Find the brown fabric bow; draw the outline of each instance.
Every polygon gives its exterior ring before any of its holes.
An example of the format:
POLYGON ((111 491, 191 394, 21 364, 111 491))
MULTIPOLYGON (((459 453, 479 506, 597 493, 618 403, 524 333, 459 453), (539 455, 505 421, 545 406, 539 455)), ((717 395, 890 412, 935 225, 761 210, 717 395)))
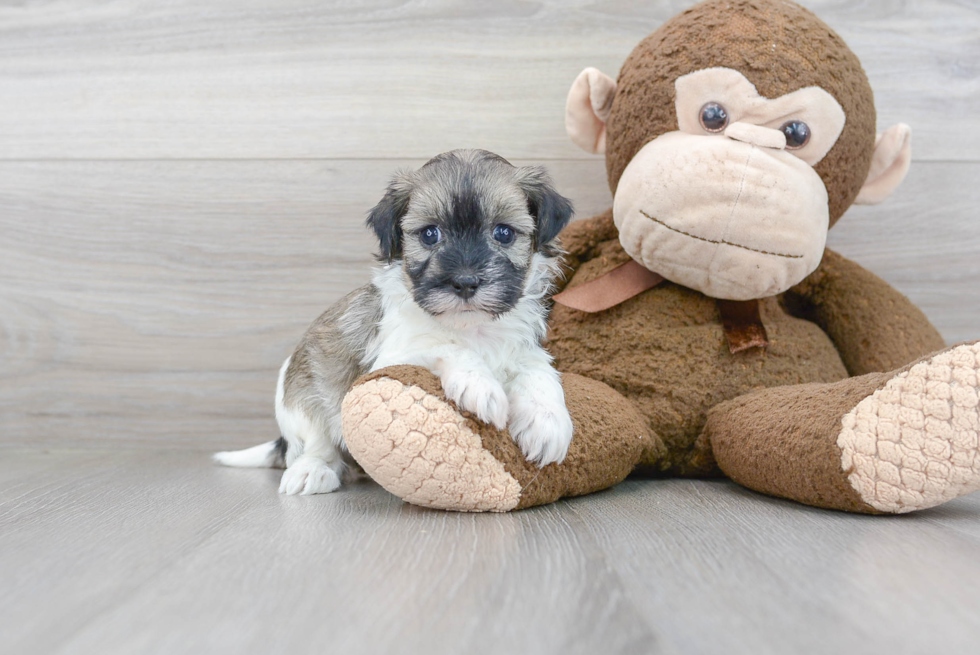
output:
MULTIPOLYGON (((563 291, 552 298, 557 303, 586 313, 596 313, 613 307, 663 282, 663 277, 649 270, 634 260, 630 261, 591 281, 563 291)), ((732 354, 758 347, 764 348, 768 346, 767 333, 761 319, 758 300, 741 301, 717 300, 725 336, 732 354)))

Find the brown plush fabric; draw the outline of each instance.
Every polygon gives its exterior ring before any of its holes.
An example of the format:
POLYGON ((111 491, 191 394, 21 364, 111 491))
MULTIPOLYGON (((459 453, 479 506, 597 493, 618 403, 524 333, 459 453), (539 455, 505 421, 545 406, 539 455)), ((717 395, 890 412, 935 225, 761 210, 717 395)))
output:
MULTIPOLYGON (((602 313, 588 314, 557 305, 552 312, 549 348, 555 356, 558 369, 602 381, 634 402, 648 422, 649 430, 661 436, 669 451, 663 459, 645 459, 646 470, 691 475, 712 474, 714 469, 701 463, 704 457, 695 450, 695 442, 711 407, 758 388, 814 382, 833 382, 848 376, 831 340, 816 324, 787 315, 774 298, 762 300, 760 311, 770 342, 767 350, 753 349, 733 355, 729 351, 716 300, 668 281, 602 313)), ((622 251, 617 240, 596 243, 589 250, 596 256, 586 261, 570 280, 569 288, 579 283, 579 278, 592 278, 616 266, 622 251)), ((593 224, 596 236, 604 234, 601 220, 593 224)), ((589 241, 581 231, 576 237, 581 242, 589 241)))
MULTIPOLYGON (((705 475, 724 473, 748 487, 817 506, 860 512, 874 512, 849 483, 837 442, 843 417, 893 376, 891 372, 944 345, 942 338, 909 300, 863 268, 828 250, 819 269, 779 298, 759 299, 759 313, 769 346, 731 353, 716 299, 667 281, 604 311, 590 314, 556 304, 550 321, 549 346, 564 377, 567 400, 576 430, 566 462, 541 469, 527 463, 509 436, 470 418, 469 425, 485 448, 522 487, 519 508, 593 491, 617 483, 633 469, 660 474, 705 475)), ((673 81, 679 76, 713 66, 735 68, 771 99, 808 86, 819 86, 834 96, 846 112, 846 125, 837 143, 815 168, 827 188, 831 225, 848 209, 866 179, 875 142, 875 114, 871 91, 859 62, 837 35, 808 11, 785 0, 710 0, 673 18, 639 45, 624 64, 607 126, 607 173, 614 193, 624 168, 643 145, 676 127, 673 81)), ((631 260, 619 242, 611 211, 570 225, 560 234, 568 268, 559 286, 574 290, 631 260)), ((441 398, 440 382, 423 370, 400 367, 375 373, 410 382, 441 398)), ((975 403, 976 371, 964 364, 960 404, 975 403)), ((952 375, 946 365, 937 367, 937 376, 952 375)), ((912 394, 910 406, 923 399, 912 394)))
MULTIPOLYGON (((578 220, 568 225, 559 235, 559 241, 564 252, 563 259, 566 276, 556 282, 556 292, 564 288, 571 276, 571 272, 577 270, 581 265, 597 256, 597 248, 612 240, 618 240, 618 231, 614 223, 611 208, 605 212, 589 219, 578 220)), ((631 259, 620 247, 618 256, 620 260, 618 266, 631 259)), ((589 280, 581 280, 577 283, 582 283, 589 280)), ((612 265, 608 270, 616 267, 612 265)))
MULTIPOLYGON (((658 460, 666 451, 660 439, 648 431, 645 420, 627 400, 602 383, 572 374, 564 374, 562 380, 575 431, 565 462, 540 468, 527 462, 508 432, 498 430, 463 411, 468 420, 467 426, 480 437, 484 447, 519 483, 522 489, 518 509, 549 503, 562 497, 582 495, 610 487, 625 479, 641 459, 658 460)), ((355 386, 374 379, 391 378, 408 385, 417 386, 447 403, 455 405, 445 397, 439 379, 427 370, 411 366, 393 366, 361 377, 355 382, 355 386)))
POLYGON ((641 147, 661 134, 678 129, 675 110, 674 80, 680 76, 709 67, 726 67, 740 70, 765 98, 774 98, 808 86, 820 86, 839 102, 847 116, 844 130, 834 147, 815 168, 829 191, 831 225, 838 220, 855 199, 869 171, 875 136, 876 117, 872 91, 858 59, 838 35, 808 10, 783 0, 712 0, 697 5, 668 21, 635 48, 622 67, 607 127, 607 175, 613 193, 626 166, 641 147))
POLYGON ((561 465, 552 464, 541 469, 527 463, 509 435, 484 428, 484 445, 521 484, 523 490, 518 509, 552 502, 562 497, 582 495, 607 488, 625 479, 642 459, 660 459, 665 453, 665 447, 659 438, 648 430, 644 419, 630 402, 602 383, 572 374, 563 374, 563 384, 575 431, 566 459, 561 465))
POLYGON ((717 406, 709 414, 702 439, 709 441, 716 462, 727 476, 750 489, 820 507, 864 513, 880 513, 862 500, 847 479, 847 472, 841 468, 841 451, 836 442, 842 428, 840 419, 861 401, 893 377, 893 373, 873 373, 830 384, 814 384, 782 387, 754 392, 717 406))
POLYGON ((859 265, 828 249, 818 269, 785 294, 785 306, 794 315, 813 321, 831 337, 850 375, 858 375, 878 371, 890 371, 944 347, 945 341, 922 312, 902 294, 859 265))
POLYGON ((841 453, 836 441, 841 431, 841 417, 893 376, 887 373, 875 373, 830 384, 810 384, 761 390, 719 405, 709 413, 703 438, 709 441, 717 464, 728 477, 742 485, 754 490, 820 507, 864 513, 880 513, 863 501, 847 480, 846 472, 841 469, 841 453))

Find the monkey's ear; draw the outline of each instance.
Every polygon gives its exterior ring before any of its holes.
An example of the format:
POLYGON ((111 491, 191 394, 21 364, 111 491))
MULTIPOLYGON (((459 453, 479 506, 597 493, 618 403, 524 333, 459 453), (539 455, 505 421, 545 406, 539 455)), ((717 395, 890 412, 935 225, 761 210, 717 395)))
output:
POLYGON ((877 136, 870 170, 864 185, 855 200, 855 204, 871 205, 879 203, 889 196, 900 184, 909 170, 911 159, 911 128, 904 124, 897 124, 877 136))
POLYGON ((554 254, 553 241, 568 223, 573 213, 573 207, 571 201, 558 193, 554 187, 546 171, 540 167, 524 167, 518 169, 518 182, 528 199, 528 210, 536 222, 535 245, 537 250, 549 255, 554 254))
POLYGON ((401 219, 407 213, 413 187, 411 173, 399 173, 391 180, 383 197, 369 213, 366 223, 377 235, 380 245, 380 258, 389 263, 402 256, 402 243, 403 237, 401 225, 401 219))
POLYGON ((604 154, 606 145, 606 125, 617 86, 615 81, 595 68, 589 67, 582 71, 574 81, 567 97, 565 122, 568 135, 574 143, 587 152, 594 154, 604 154))

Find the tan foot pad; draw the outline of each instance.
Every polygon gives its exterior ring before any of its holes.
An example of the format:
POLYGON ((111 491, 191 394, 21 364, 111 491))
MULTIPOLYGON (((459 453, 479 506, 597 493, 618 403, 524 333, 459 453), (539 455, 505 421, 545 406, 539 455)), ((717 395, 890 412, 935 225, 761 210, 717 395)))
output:
POLYGON ((517 506, 521 495, 521 486, 483 446, 480 438, 454 406, 419 387, 381 376, 356 385, 345 399, 342 410, 345 440, 352 455, 370 476, 391 493, 410 503, 431 508, 464 511, 509 511, 517 506))
POLYGON ((980 364, 980 342, 956 347, 915 364, 889 381, 844 416, 837 444, 842 452, 842 465, 850 483, 866 503, 883 513, 903 513, 934 506, 980 488, 980 449, 977 444, 980 433, 980 400, 978 396, 980 364))

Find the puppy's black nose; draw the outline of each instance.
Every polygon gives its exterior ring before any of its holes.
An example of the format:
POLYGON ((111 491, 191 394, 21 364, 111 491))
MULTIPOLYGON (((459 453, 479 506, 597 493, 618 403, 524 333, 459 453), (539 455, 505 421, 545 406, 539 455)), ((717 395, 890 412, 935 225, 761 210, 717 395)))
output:
POLYGON ((458 296, 464 299, 469 299, 474 295, 480 283, 478 276, 474 274, 463 274, 454 276, 451 283, 453 288, 458 296))

